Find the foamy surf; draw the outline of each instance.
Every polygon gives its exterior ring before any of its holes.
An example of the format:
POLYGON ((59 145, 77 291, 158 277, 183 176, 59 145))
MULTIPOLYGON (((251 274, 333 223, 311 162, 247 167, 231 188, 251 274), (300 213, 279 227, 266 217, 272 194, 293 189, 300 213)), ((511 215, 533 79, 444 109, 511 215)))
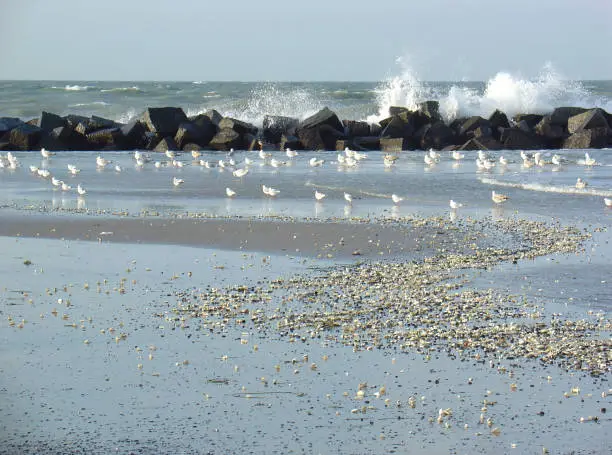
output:
POLYGON ((608 197, 612 197, 612 191, 593 188, 588 187, 583 189, 579 189, 574 186, 563 186, 549 185, 538 183, 520 183, 510 182, 492 178, 484 177, 479 178, 481 183, 494 186, 516 188, 531 191, 565 194, 593 196, 608 197))

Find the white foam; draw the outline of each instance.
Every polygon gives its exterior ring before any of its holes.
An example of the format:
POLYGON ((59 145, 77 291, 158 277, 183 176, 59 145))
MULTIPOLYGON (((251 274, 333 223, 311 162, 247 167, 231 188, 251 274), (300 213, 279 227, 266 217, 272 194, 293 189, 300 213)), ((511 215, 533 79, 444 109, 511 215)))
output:
POLYGON ((537 183, 519 183, 504 181, 492 178, 482 177, 479 179, 481 183, 495 186, 516 188, 525 190, 534 191, 565 194, 595 196, 612 197, 612 191, 590 188, 579 189, 573 186, 562 186, 548 185, 537 183))
POLYGON ((69 91, 86 91, 95 88, 94 86, 90 86, 70 85, 66 85, 63 87, 52 86, 53 89, 57 89, 69 91))
POLYGON ((68 106, 71 107, 76 107, 95 106, 107 106, 111 104, 103 101, 92 101, 94 102, 86 103, 78 103, 70 105, 68 106))
POLYGON ((510 117, 520 113, 547 113, 560 106, 601 107, 607 110, 612 109, 612 99, 597 97, 579 82, 567 80, 554 69, 551 64, 546 64, 539 75, 532 79, 508 72, 499 72, 487 81, 483 90, 479 91, 465 85, 458 84, 452 85, 442 91, 436 90, 422 82, 418 77, 414 69, 407 65, 404 59, 396 60, 401 68, 401 74, 382 82, 376 90, 378 113, 367 118, 368 123, 377 122, 389 116, 389 106, 403 106, 413 110, 417 108, 418 103, 429 100, 437 100, 440 104, 440 113, 447 122, 459 117, 477 115, 487 118, 498 108, 510 117))
POLYGON ((137 86, 131 86, 129 87, 119 87, 108 89, 102 89, 99 91, 104 92, 141 92, 142 90, 137 86))

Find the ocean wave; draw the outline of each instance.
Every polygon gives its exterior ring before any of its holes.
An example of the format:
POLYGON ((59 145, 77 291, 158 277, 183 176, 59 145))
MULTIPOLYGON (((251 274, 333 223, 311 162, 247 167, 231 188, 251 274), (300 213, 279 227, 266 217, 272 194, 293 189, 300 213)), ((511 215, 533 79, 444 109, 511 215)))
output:
POLYGON ((607 110, 612 109, 612 100, 590 90, 580 82, 564 79, 550 64, 546 64, 540 74, 535 79, 529 79, 507 72, 498 72, 485 83, 484 90, 479 90, 468 84, 451 84, 444 88, 424 83, 418 76, 415 70, 406 64, 402 58, 396 62, 402 67, 401 75, 390 78, 380 84, 375 90, 378 109, 378 113, 368 117, 367 122, 374 123, 388 117, 390 106, 403 106, 413 110, 417 109, 419 103, 429 100, 438 100, 441 114, 447 122, 460 117, 476 115, 488 118, 497 108, 511 117, 519 113, 547 113, 560 106, 601 107, 607 110))
POLYGON ((95 86, 91 86, 87 85, 83 86, 77 85, 66 85, 63 87, 53 86, 51 87, 52 89, 69 91, 86 91, 91 90, 96 88, 95 86))
POLYGON ((94 102, 84 103, 78 103, 67 106, 70 107, 77 107, 96 106, 108 106, 111 104, 103 101, 92 101, 94 102))
POLYGON ((130 87, 121 87, 106 89, 101 89, 100 92, 140 92, 144 91, 137 86, 132 86, 130 87))
POLYGON ((532 191, 565 194, 593 196, 608 197, 612 197, 612 191, 592 188, 579 189, 572 186, 560 186, 537 183, 520 183, 510 182, 492 178, 484 177, 480 177, 480 183, 496 186, 515 188, 532 191))

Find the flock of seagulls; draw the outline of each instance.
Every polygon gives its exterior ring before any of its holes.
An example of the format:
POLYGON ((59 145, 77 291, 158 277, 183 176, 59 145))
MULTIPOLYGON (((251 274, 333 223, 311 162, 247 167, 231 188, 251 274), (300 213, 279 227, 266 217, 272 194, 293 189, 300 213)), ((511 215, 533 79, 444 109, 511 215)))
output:
MULTIPOLYGON (((263 150, 263 144, 259 142, 260 149, 255 153, 259 160, 246 156, 240 166, 233 157, 233 148, 225 158, 214 161, 204 160, 200 151, 192 151, 193 165, 198 165, 208 169, 217 168, 221 171, 228 170, 234 177, 242 179, 250 173, 250 166, 269 166, 276 169, 292 165, 292 160, 298 156, 298 152, 288 148, 284 151, 288 160, 282 160, 271 153, 263 150)), ((169 167, 180 168, 185 167, 185 162, 178 160, 176 152, 170 151, 165 152, 166 161, 154 161, 149 153, 135 151, 133 157, 136 167, 142 167, 152 162, 155 168, 169 167)), ((553 165, 558 167, 563 165, 568 161, 556 153, 548 161, 539 150, 531 155, 521 150, 520 155, 522 161, 521 166, 525 168, 553 165)), ((33 165, 29 167, 32 174, 51 181, 52 187, 66 193, 74 190, 72 186, 51 173, 47 165, 39 167, 33 165)), ((336 155, 336 163, 339 167, 352 168, 368 158, 367 154, 352 150, 347 147, 344 151, 336 155)), ((483 151, 479 151, 475 161, 478 170, 489 171, 495 167, 506 167, 511 163, 502 155, 496 160, 483 151)), ((0 155, 0 168, 16 169, 20 163, 14 154, 8 152, 6 156, 0 155)), ((423 159, 426 166, 434 166, 442 160, 442 153, 432 149, 424 153, 423 159)), ((103 170, 112 166, 113 162, 98 154, 95 161, 96 169, 103 170)), ((383 157, 383 163, 386 168, 393 167, 399 158, 398 154, 386 153, 383 157)), ((262 184, 262 194, 273 199, 280 194, 281 190, 262 184)), ((492 191, 491 198, 494 204, 502 204, 510 200, 507 195, 492 191)), ((583 159, 576 163, 589 167, 600 164, 586 152, 583 159)), ((315 156, 308 160, 308 166, 315 168, 325 165, 326 160, 315 156)), ((43 148, 40 152, 44 163, 48 163, 55 154, 43 148)), ((451 159, 458 162, 466 158, 465 154, 459 151, 450 151, 451 159)), ((390 198, 395 206, 400 205, 406 198, 397 194, 392 194, 390 198)), ((328 195, 318 190, 314 190, 314 198, 317 203, 323 201, 328 195)), ((67 170, 71 176, 77 176, 81 171, 73 164, 67 164, 67 170)), ((448 204, 453 212, 459 209, 465 204, 451 199, 448 204)), ((225 195, 229 198, 235 198, 239 193, 234 189, 226 186, 225 195)), ((174 176, 172 180, 173 187, 177 188, 185 183, 185 179, 174 176)), ((581 178, 577 178, 575 189, 585 189, 589 184, 581 178)), ((350 206, 355 198, 349 192, 343 192, 344 201, 350 206)), ((87 191, 80 182, 75 190, 80 197, 87 195, 87 191)), ((612 208, 612 198, 604 198, 604 205, 612 208)), ((113 169, 119 173, 124 169, 118 164, 114 164, 113 169)))

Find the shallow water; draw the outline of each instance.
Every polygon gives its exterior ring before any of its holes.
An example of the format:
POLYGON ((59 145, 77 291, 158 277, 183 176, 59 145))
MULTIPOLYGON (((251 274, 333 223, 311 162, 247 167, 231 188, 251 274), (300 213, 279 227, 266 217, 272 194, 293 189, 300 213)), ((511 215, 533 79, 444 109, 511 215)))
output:
POLYGON ((260 333, 232 321, 220 332, 211 333, 196 319, 171 319, 175 290, 229 285, 237 281, 249 283, 302 271, 321 262, 280 257, 176 247, 1 238, 0 276, 11 276, 0 292, 3 319, 25 320, 23 328, 3 324, 0 328, 1 339, 0 432, 4 453, 344 453, 484 454, 493 453, 541 453, 544 446, 552 453, 567 453, 568 448, 584 449, 583 453, 606 453, 610 421, 599 411, 611 398, 601 398, 609 383, 533 362, 497 360, 494 365, 441 352, 428 358, 418 354, 376 350, 356 352, 333 341, 333 335, 291 343, 273 333, 260 333), (484 399, 489 400, 487 415, 501 431, 499 438, 492 435, 487 425, 478 423, 484 399), (442 409, 452 408, 448 426, 429 421, 442 409), (359 384, 368 382, 363 400, 356 397, 359 384), (579 418, 597 414, 601 421, 581 423, 579 418), (579 395, 563 398, 574 387, 581 387, 579 395), (384 385, 387 392, 379 398, 374 395, 384 385), (415 409, 408 406, 409 397, 416 397, 415 409), (118 292, 122 278, 126 278, 124 293, 118 292), (517 383, 518 389, 512 393, 510 383, 517 383), (24 266, 25 257, 34 263, 24 266))
MULTIPOLYGON (((116 452, 121 453, 411 453, 416 454, 541 453, 544 446, 552 453, 608 453, 610 420, 600 409, 609 407, 607 376, 604 380, 531 361, 496 359, 492 365, 439 353, 428 359, 418 354, 379 350, 356 352, 329 339, 317 338, 292 343, 274 331, 264 333, 230 321, 223 331, 211 332, 196 320, 176 320, 174 291, 265 281, 333 263, 302 258, 160 245, 139 245, 34 239, 0 238, 0 311, 5 324, 0 325, 0 438, 4 453, 116 452), (487 412, 501 432, 498 438, 478 421, 484 399, 497 402, 487 412), (439 409, 453 408, 448 428, 435 422, 439 409), (365 399, 355 399, 359 383, 368 382, 365 399), (600 421, 580 423, 580 417, 598 416, 600 421), (384 384, 388 393, 378 399, 374 395, 384 384), (406 402, 412 395, 418 400, 414 410, 406 402), (579 394, 563 397, 574 387, 580 387, 579 394)), ((495 287, 540 303, 545 318, 558 311, 591 317, 589 311, 603 315, 610 310, 610 232, 612 210, 604 207, 602 195, 569 193, 577 177, 585 178, 596 192, 611 192, 612 168, 608 150, 591 153, 603 165, 587 168, 576 163, 584 152, 562 151, 570 162, 561 169, 524 169, 513 163, 503 172, 478 173, 471 157, 458 165, 446 159, 432 168, 423 166, 422 153, 402 153, 395 168, 384 170, 381 153, 374 152, 355 169, 338 168, 333 153, 321 153, 330 166, 312 170, 306 163, 315 153, 301 153, 292 165, 276 170, 268 166, 251 166, 249 174, 241 180, 224 171, 193 166, 185 155, 186 168, 136 169, 129 153, 104 154, 126 170, 96 170, 93 153, 59 153, 44 165, 74 186, 81 181, 89 192, 84 198, 52 189, 51 183, 28 173, 29 164, 42 165, 38 153, 17 153, 22 166, 14 171, 0 170, 0 203, 19 212, 60 209, 63 216, 87 216, 71 209, 111 212, 126 211, 133 215, 158 210, 161 216, 204 212, 211 216, 282 216, 300 218, 388 217, 419 214, 449 217, 448 200, 452 198, 466 205, 455 213, 457 219, 517 217, 574 224, 591 231, 600 227, 581 254, 546 257, 476 272, 473 287, 495 287), (491 204, 491 189, 508 194, 511 199, 501 207, 491 204), (263 198, 261 183, 282 190, 276 199, 263 198), (83 171, 76 177, 68 176, 66 163, 74 163, 83 171), (315 187, 329 195, 318 205, 312 197, 315 187), (238 191, 238 198, 228 200, 223 193, 227 185, 238 191), (394 192, 407 198, 395 208, 389 198, 394 192), (175 189, 170 182, 175 175, 185 179, 185 184, 175 189), (356 197, 349 207, 341 196, 347 190, 356 197)), ((240 163, 248 153, 238 151, 233 157, 240 163)), ((204 158, 225 157, 211 153, 204 158)))

